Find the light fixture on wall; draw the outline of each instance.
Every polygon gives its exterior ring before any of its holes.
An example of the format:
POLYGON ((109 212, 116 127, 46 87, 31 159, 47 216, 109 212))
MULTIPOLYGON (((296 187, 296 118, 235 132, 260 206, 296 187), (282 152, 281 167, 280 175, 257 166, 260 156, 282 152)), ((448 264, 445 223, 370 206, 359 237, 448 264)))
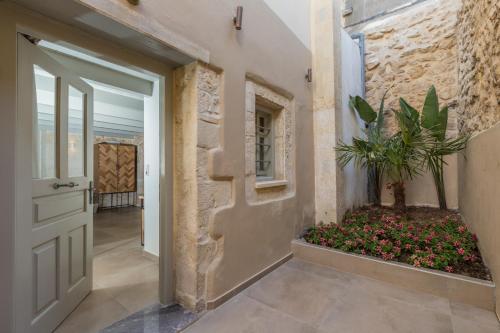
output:
POLYGON ((305 77, 307 81, 307 82, 311 83, 312 81, 312 69, 310 68, 308 68, 305 77))
POLYGON ((236 15, 237 16, 233 17, 233 22, 236 30, 241 30, 242 28, 243 11, 243 7, 242 6, 238 6, 237 8, 236 15))

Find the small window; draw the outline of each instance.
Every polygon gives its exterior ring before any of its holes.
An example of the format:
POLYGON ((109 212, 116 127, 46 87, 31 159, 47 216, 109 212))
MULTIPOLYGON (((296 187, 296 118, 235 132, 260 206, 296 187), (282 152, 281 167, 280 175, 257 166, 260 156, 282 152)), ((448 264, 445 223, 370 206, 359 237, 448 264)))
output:
POLYGON ((256 175, 259 180, 269 180, 274 178, 274 149, 273 116, 272 111, 261 109, 257 109, 255 114, 256 114, 255 120, 256 138, 256 175))

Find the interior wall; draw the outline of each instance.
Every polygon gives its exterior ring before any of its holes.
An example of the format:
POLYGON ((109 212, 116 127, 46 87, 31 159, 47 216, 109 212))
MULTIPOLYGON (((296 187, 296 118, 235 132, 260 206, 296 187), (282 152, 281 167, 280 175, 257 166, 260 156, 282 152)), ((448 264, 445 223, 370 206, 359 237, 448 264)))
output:
POLYGON ((160 89, 163 84, 156 80, 153 87, 153 92, 152 96, 144 96, 144 167, 143 171, 144 183, 144 199, 144 250, 156 256, 159 256, 159 228, 160 212, 159 208, 160 202, 160 192, 159 188, 160 172, 160 142, 159 113, 160 109, 159 100, 160 89))
MULTIPOLYGON (((3 47, 0 56, 0 138, 0 150, 2 151, 0 180, 2 184, 0 206, 2 213, 2 223, 0 223, 0 259, 4 268, 0 272, 0 332, 13 332, 14 275, 14 255, 15 205, 14 196, 16 192, 15 183, 15 157, 16 128, 17 46, 17 30, 40 36, 52 41, 64 40, 73 45, 80 45, 97 54, 121 64, 127 64, 135 68, 143 68, 149 71, 171 77, 172 70, 170 66, 127 49, 116 44, 82 32, 69 26, 45 18, 18 7, 2 0, 0 4, 0 41, 3 47)), ((168 186, 164 185, 165 191, 163 196, 164 204, 168 204, 167 198, 171 198, 171 191, 168 186)), ((164 119, 167 124, 170 120, 171 110, 171 104, 165 104, 166 114, 164 119)), ((163 288, 162 296, 166 300, 171 289, 163 288)), ((171 183, 171 176, 164 174, 162 180, 171 183)), ((166 86, 164 95, 171 96, 166 86)), ((167 136, 164 143, 172 142, 167 136)), ((171 232, 168 228, 164 228, 163 232, 171 232)), ((171 211, 163 215, 166 219, 171 211)), ((164 277, 168 270, 164 267, 164 277)), ((168 160, 164 166, 168 167, 168 160)), ((164 251, 170 251, 167 247, 164 251)))

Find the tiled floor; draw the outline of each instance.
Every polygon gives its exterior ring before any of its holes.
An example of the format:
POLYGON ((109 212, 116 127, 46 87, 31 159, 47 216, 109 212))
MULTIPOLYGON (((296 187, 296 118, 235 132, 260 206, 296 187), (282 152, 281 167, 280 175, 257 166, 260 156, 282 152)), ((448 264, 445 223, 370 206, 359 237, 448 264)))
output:
POLYGON ((403 289, 381 282, 357 275, 341 272, 325 267, 298 260, 292 259, 217 309, 206 314, 199 320, 183 332, 188 333, 258 333, 274 332, 329 333, 391 332, 404 333, 408 332, 423 333, 487 333, 500 332, 500 326, 494 313, 477 308, 452 302, 447 299, 403 289))
POLYGON ((158 262, 144 255, 140 243, 140 230, 141 210, 137 208, 124 208, 117 210, 108 210, 94 216, 94 280, 93 291, 79 306, 57 329, 56 333, 94 333, 142 309, 147 306, 158 302, 158 281, 159 271, 158 262))

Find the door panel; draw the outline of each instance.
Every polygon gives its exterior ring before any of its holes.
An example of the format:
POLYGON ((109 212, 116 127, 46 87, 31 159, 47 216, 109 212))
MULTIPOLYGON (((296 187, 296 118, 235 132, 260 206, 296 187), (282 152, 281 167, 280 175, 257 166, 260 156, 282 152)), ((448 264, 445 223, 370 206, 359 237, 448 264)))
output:
POLYGON ((19 34, 18 41, 18 121, 16 142, 18 154, 16 158, 17 171, 16 216, 16 262, 15 266, 16 332, 51 332, 78 304, 92 289, 92 205, 89 200, 89 183, 92 179, 92 164, 91 133, 93 92, 91 87, 19 34))

